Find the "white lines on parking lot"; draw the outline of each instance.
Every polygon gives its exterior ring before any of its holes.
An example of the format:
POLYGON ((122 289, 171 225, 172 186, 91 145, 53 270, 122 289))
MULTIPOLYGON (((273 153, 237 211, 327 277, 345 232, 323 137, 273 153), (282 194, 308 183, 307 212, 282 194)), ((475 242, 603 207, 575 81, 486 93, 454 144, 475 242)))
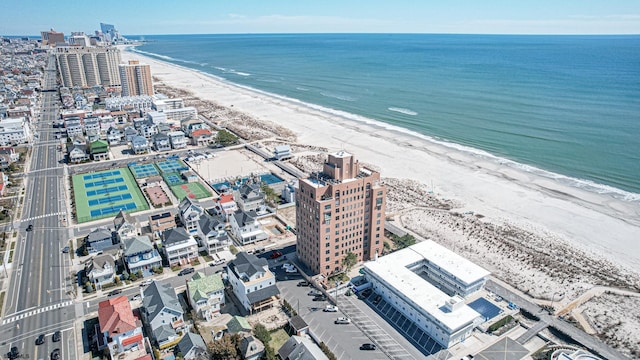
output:
POLYGON ((63 302, 36 309, 20 314, 10 317, 6 318, 2 321, 2 325, 14 322, 21 319, 35 315, 40 313, 54 310, 62 308, 73 304, 73 301, 67 301, 63 302))

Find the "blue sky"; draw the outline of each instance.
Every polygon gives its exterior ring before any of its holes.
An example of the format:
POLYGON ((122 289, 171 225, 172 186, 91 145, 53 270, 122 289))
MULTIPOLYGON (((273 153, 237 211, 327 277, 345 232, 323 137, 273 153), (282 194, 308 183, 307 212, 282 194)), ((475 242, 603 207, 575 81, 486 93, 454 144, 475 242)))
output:
POLYGON ((226 0, 156 0, 58 1, 23 0, 19 1, 6 1, 0 14, 0 35, 39 35, 40 31, 52 28, 68 34, 72 31, 94 32, 101 22, 112 23, 123 34, 266 33, 316 33, 339 32, 525 34, 640 34, 640 0, 388 0, 238 0, 234 1, 226 0))

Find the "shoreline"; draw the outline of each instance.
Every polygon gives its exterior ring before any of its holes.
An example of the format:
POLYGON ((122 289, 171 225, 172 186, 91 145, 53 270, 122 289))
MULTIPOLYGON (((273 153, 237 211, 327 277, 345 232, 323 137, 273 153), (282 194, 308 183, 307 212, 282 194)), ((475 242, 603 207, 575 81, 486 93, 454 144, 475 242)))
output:
POLYGON ((297 135, 299 143, 325 147, 334 152, 342 148, 355 154, 359 160, 379 166, 382 177, 404 178, 418 181, 425 185, 433 184, 433 191, 440 197, 453 199, 465 205, 458 211, 473 211, 482 215, 489 221, 511 223, 540 234, 550 234, 568 244, 595 256, 632 269, 636 273, 640 273, 640 244, 635 243, 635 235, 640 233, 640 205, 634 202, 620 200, 605 194, 599 194, 578 188, 477 155, 433 142, 399 128, 355 115, 324 111, 322 107, 255 90, 197 70, 166 62, 124 49, 123 60, 138 58, 150 64, 153 75, 168 85, 191 93, 195 97, 243 112, 260 120, 267 120, 289 129, 297 135))

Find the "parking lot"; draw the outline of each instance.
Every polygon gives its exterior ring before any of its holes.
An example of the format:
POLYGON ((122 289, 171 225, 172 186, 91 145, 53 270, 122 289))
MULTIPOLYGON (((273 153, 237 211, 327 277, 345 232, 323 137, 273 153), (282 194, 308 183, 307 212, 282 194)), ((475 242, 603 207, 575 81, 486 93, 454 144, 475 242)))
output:
POLYGON ((298 313, 307 323, 314 335, 324 342, 339 359, 357 359, 361 358, 374 359, 420 359, 425 358, 425 354, 419 350, 383 319, 364 301, 354 295, 350 296, 340 295, 338 299, 338 312, 326 312, 322 310, 332 303, 325 300, 314 301, 314 296, 309 294, 315 288, 296 285, 304 279, 300 274, 286 273, 283 264, 288 261, 278 260, 269 260, 271 270, 276 274, 281 295, 298 313), (360 350, 360 346, 366 343, 374 343, 378 347, 374 351, 360 350), (335 324, 337 317, 348 317, 352 321, 348 324, 335 324))

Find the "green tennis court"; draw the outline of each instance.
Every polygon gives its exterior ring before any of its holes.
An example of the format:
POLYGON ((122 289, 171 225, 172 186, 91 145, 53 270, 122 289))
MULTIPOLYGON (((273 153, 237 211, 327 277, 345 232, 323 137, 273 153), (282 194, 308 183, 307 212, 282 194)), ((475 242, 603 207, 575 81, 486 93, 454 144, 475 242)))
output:
POLYGON ((193 182, 180 185, 170 186, 171 189, 177 199, 181 201, 184 197, 188 197, 192 199, 199 199, 208 197, 212 196, 211 192, 206 189, 203 185, 198 182, 193 182))
POLYGON ((114 216, 121 210, 125 210, 128 213, 150 209, 148 205, 136 183, 130 170, 126 168, 115 169, 92 173, 85 174, 73 175, 72 179, 73 185, 77 221, 81 223, 114 216))

